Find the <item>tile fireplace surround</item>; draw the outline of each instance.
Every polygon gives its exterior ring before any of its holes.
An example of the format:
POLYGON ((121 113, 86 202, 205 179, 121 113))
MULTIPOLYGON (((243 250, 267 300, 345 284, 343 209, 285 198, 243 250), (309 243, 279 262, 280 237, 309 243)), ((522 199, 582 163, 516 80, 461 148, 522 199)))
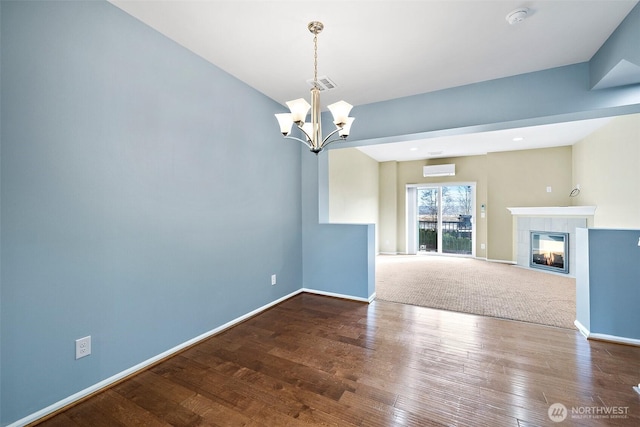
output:
POLYGON ((571 206, 569 207, 514 207, 508 208, 514 217, 514 246, 516 254, 516 264, 522 267, 530 268, 530 231, 536 231, 562 232, 569 233, 569 276, 575 276, 576 228, 587 228, 587 220, 594 215, 596 206, 571 206))

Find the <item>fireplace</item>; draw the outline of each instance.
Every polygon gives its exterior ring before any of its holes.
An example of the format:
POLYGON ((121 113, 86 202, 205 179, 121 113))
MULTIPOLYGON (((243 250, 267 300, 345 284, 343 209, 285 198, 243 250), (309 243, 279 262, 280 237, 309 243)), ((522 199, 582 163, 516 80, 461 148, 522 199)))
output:
MULTIPOLYGON (((566 271, 559 271, 572 277, 576 271, 576 256, 578 252, 576 246, 576 229, 588 227, 588 221, 592 221, 596 210, 596 206, 569 206, 567 207, 513 207, 507 209, 512 213, 514 222, 513 237, 513 247, 517 265, 526 268, 532 268, 532 256, 531 231, 548 232, 552 234, 563 233, 569 233, 565 241, 567 248, 564 255, 566 271)), ((558 270, 552 269, 547 272, 557 272, 558 270)))
POLYGON ((569 233, 546 231, 530 231, 530 267, 542 269, 567 274, 569 273, 569 233))

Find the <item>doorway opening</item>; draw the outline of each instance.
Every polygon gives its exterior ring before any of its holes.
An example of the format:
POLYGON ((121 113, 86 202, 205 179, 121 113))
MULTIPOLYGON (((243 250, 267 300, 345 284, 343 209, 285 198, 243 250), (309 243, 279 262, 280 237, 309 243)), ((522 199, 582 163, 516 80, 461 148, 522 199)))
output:
POLYGON ((407 187, 407 253, 412 254, 425 253, 446 254, 464 256, 475 256, 475 223, 474 219, 475 205, 475 183, 462 183, 458 184, 445 184, 415 185, 407 187))

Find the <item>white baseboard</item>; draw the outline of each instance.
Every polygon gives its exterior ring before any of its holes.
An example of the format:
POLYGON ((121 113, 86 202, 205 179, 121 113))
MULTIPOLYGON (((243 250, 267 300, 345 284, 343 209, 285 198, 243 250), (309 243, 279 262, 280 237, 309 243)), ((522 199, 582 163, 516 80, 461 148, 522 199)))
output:
POLYGON ((582 323, 575 319, 574 324, 584 337, 588 339, 589 337, 589 331, 582 323))
POLYGON ((640 339, 629 338, 597 333, 592 333, 577 320, 573 323, 578 329, 587 339, 596 340, 628 345, 636 346, 640 346, 640 339))
POLYGON ((304 288, 300 291, 320 295, 327 296, 356 301, 363 302, 371 303, 375 298, 376 294, 374 293, 370 298, 357 297, 349 295, 341 294, 330 292, 316 290, 307 288, 304 288))
POLYGON ((221 332, 273 306, 305 291, 300 289, 271 302, 250 312, 174 347, 164 352, 142 362, 126 370, 112 376, 72 395, 13 423, 6 427, 22 427, 61 409, 86 397, 148 367, 178 352, 203 340, 221 332))

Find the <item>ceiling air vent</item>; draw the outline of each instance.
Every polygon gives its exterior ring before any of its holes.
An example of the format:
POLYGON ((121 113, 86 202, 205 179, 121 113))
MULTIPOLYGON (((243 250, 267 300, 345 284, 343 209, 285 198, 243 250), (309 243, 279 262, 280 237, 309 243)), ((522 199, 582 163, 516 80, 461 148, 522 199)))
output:
MULTIPOLYGON (((337 85, 330 79, 326 76, 320 76, 322 77, 318 77, 318 87, 321 92, 330 90, 335 89, 337 85)), ((313 86, 313 79, 311 79, 307 80, 307 82, 312 88, 313 86)))

